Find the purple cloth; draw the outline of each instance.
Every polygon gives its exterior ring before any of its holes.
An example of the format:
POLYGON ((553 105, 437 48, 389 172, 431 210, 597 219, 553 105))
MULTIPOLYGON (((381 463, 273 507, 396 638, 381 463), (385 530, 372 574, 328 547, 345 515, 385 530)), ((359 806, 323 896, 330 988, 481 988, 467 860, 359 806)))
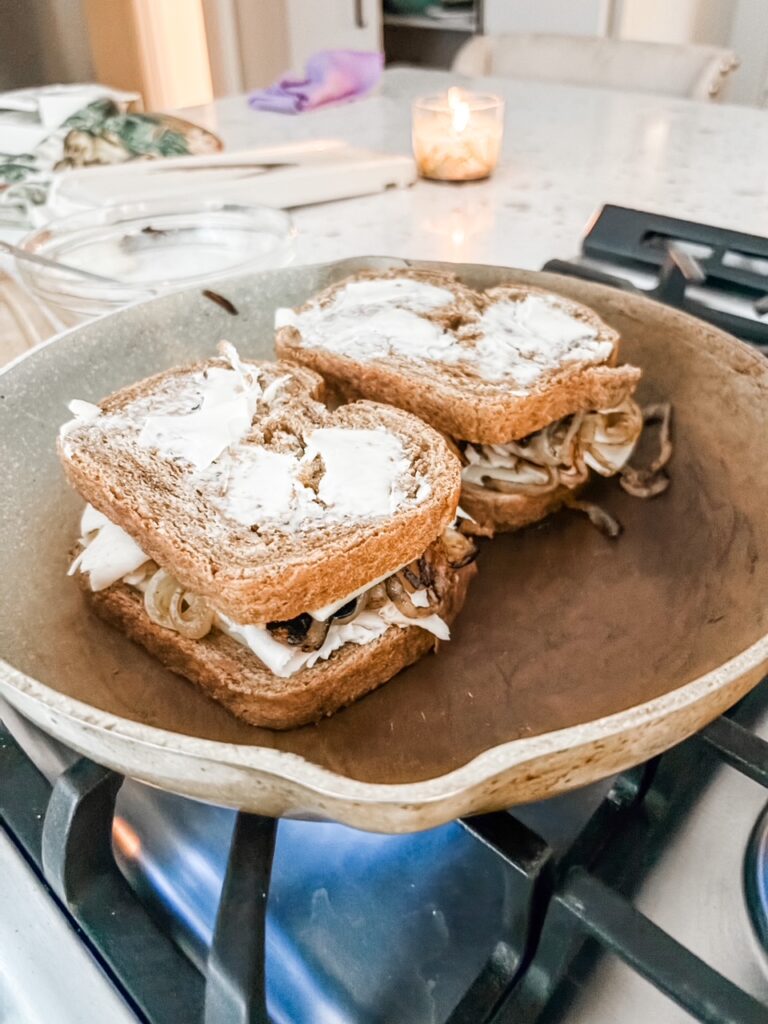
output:
POLYGON ((267 88, 251 93, 248 104, 254 109, 288 113, 297 113, 337 102, 343 102, 365 95, 378 83, 382 72, 384 57, 382 53, 345 50, 329 50, 316 52, 308 59, 303 79, 288 74, 267 88))

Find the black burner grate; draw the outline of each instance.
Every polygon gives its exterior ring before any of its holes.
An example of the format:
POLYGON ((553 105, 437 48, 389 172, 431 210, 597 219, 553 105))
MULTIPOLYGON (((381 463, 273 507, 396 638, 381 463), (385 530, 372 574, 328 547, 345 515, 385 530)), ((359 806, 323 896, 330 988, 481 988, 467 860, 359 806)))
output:
MULTIPOLYGON (((723 761, 768 787, 768 744, 730 717, 723 716, 695 737, 642 768, 622 775, 570 851, 557 866, 539 933, 531 936, 530 953, 522 970, 495 1005, 467 1007, 452 1023, 470 1021, 486 1024, 525 1024, 554 1019, 546 1013, 554 994, 558 993, 558 1021, 563 1007, 588 975, 598 951, 612 952, 698 1020, 710 1024, 766 1024, 768 1008, 702 961, 637 910, 631 903, 631 895, 639 886, 651 852, 658 849, 675 824, 723 761)), ((757 695, 744 701, 737 713, 747 716, 757 695)))
MULTIPOLYGON (((730 717, 724 717, 662 757, 618 776, 609 792, 565 854, 557 858, 542 838, 504 811, 464 820, 462 825, 503 859, 509 873, 512 915, 484 969, 451 1015, 449 1024, 543 1024, 553 994, 561 1007, 586 975, 599 949, 612 952, 704 1024, 766 1024, 768 1009, 678 943, 631 905, 632 892, 640 883, 648 857, 722 761, 768 787, 768 745, 736 719, 748 719, 754 694, 730 717)), ((115 800, 122 777, 81 758, 50 786, 4 727, 0 726, 0 822, 40 874, 142 1021, 151 1024, 266 1024, 265 914, 277 822, 254 815, 238 815, 205 979, 142 905, 118 869, 112 853, 111 834, 115 800)))
POLYGON ((637 292, 684 310, 768 351, 768 319, 761 319, 768 310, 768 239, 726 229, 711 227, 692 222, 606 204, 594 219, 583 241, 582 252, 587 261, 551 260, 544 265, 544 270, 587 279, 637 292), (718 308, 717 295, 738 298, 751 316, 741 315, 727 308, 718 308), (627 279, 634 270, 652 276, 656 283, 651 289, 639 289, 627 279), (609 272, 591 266, 590 259, 612 268, 609 272), (712 301, 701 300, 709 291, 712 301))

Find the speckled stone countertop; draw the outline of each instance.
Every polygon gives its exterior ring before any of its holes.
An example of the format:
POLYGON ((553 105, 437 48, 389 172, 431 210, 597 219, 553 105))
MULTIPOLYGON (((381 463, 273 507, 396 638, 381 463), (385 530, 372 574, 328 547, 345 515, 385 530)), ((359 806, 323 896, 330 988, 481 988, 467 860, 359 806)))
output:
MULTIPOLYGON (((576 252, 586 224, 599 206, 608 202, 768 235, 768 110, 667 98, 663 96, 505 79, 478 79, 469 86, 501 94, 507 100, 503 159, 493 178, 480 183, 457 185, 420 181, 409 189, 295 210, 299 262, 313 262, 372 253, 415 258, 505 264, 534 269, 552 257, 568 258, 576 252)), ((410 151, 410 102, 415 96, 444 89, 461 79, 447 72, 400 68, 386 71, 377 95, 352 103, 294 116, 251 111, 242 95, 185 111, 183 115, 220 133, 228 149, 316 138, 341 138, 360 146, 391 152, 410 151)))

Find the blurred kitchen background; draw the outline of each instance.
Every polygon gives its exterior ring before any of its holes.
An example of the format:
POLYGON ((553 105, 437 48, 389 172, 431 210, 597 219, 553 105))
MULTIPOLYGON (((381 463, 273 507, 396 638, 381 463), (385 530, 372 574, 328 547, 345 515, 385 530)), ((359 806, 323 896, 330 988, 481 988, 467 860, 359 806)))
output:
MULTIPOLYGON (((197 105, 218 97, 266 85, 287 69, 300 70, 311 53, 325 48, 384 49, 387 63, 447 68, 473 36, 509 33, 549 33, 715 47, 738 57, 738 72, 726 75, 717 99, 736 104, 768 106, 768 3, 764 0, 447 0, 229 0, 0 0, 0 90, 59 82, 95 81, 141 93, 146 109, 157 110, 197 105)), ((546 60, 535 76, 558 78, 557 67, 546 68, 546 60)), ((484 57, 471 51, 469 71, 484 57)))

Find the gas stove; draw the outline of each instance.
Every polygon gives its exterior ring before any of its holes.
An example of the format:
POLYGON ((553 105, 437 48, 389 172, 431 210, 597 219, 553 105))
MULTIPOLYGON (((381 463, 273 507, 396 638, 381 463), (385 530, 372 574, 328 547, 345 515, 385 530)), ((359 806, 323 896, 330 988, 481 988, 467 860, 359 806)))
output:
MULTIPOLYGON (((726 716, 660 758, 597 785, 545 802, 473 818, 410 836, 373 835, 331 823, 270 820, 200 803, 123 779, 62 747, 0 703, 0 1020, 65 1024, 256 1024, 641 1024, 691 1021, 745 1024, 768 1022, 768 679, 726 716)), ((593 221, 576 261, 554 261, 545 268, 644 290, 768 348, 768 241, 609 206, 593 221)))
POLYGON ((768 353, 768 239, 744 233, 606 204, 594 217, 585 235, 580 256, 573 260, 551 260, 541 269, 596 281, 636 292, 681 309, 749 342, 768 353))
POLYGON ((13 1022, 193 1024, 340 1022, 482 1024, 583 1024, 697 1021, 751 1024, 768 1021, 766 959, 756 936, 766 934, 767 830, 763 815, 768 776, 768 695, 766 682, 730 714, 660 758, 589 789, 511 811, 481 816, 411 836, 382 836, 321 822, 271 821, 156 791, 78 758, 3 707, 0 737, 0 909, 0 1006, 13 1022))

